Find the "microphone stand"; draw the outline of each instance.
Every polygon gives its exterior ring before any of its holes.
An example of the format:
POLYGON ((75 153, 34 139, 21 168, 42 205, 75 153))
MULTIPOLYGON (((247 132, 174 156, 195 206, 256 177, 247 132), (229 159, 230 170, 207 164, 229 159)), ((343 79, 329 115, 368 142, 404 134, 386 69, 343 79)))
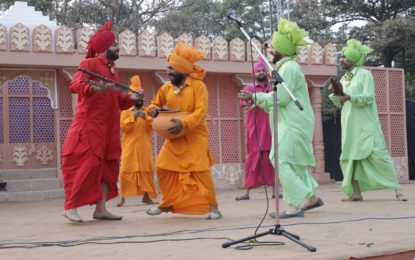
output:
POLYGON ((252 44, 251 38, 245 30, 242 25, 241 19, 232 14, 228 14, 228 19, 235 21, 241 31, 249 41, 251 45, 263 59, 268 67, 272 72, 273 96, 274 129, 273 132, 274 138, 273 142, 273 146, 275 154, 274 161, 274 167, 275 177, 274 181, 275 189, 275 226, 271 229, 265 232, 256 234, 254 235, 230 242, 223 243, 222 246, 224 248, 260 237, 267 235, 281 235, 298 244, 304 247, 311 252, 316 252, 316 248, 307 244, 300 240, 299 236, 286 231, 282 228, 280 224, 279 209, 279 179, 278 170, 279 166, 278 161, 278 115, 277 92, 277 85, 281 84, 287 92, 293 101, 302 112, 303 108, 298 100, 292 93, 285 83, 283 79, 258 48, 258 47, 252 44))

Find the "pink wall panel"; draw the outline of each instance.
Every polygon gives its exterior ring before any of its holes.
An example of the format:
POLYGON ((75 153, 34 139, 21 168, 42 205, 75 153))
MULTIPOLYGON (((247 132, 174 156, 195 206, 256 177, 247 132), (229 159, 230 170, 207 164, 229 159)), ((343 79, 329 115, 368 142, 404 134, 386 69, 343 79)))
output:
POLYGON ((388 96, 386 75, 383 70, 377 69, 372 69, 372 74, 375 81, 375 86, 376 98, 378 110, 379 113, 387 112, 388 102, 388 96))

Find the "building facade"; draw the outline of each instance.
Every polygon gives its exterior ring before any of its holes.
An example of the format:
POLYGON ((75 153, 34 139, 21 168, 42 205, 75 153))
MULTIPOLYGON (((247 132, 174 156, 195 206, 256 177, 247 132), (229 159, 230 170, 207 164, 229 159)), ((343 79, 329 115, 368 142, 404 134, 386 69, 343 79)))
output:
MULTIPOLYGON (((26 182, 30 180, 49 179, 48 183, 39 185, 46 189, 54 184, 54 190, 59 190, 61 148, 72 119, 77 97, 69 91, 69 83, 80 61, 84 58, 88 40, 95 31, 86 27, 76 31, 65 26, 58 26, 22 1, 17 3, 0 18, 0 177, 11 182, 11 191, 20 192, 31 189, 23 187, 12 180, 26 182), (32 17, 26 21, 21 17, 32 17)), ((226 188, 241 187, 243 178, 243 165, 246 153, 244 121, 244 114, 240 108, 237 94, 242 87, 253 82, 251 72, 252 62, 256 61, 258 55, 254 53, 251 58, 251 44, 262 45, 259 41, 246 42, 236 37, 228 43, 222 36, 212 39, 202 35, 194 39, 187 33, 175 39, 167 33, 156 35, 146 32, 137 35, 126 29, 118 35, 120 50, 120 58, 116 63, 120 71, 121 81, 126 84, 132 75, 139 74, 142 81, 142 85, 146 92, 145 102, 148 103, 161 85, 168 80, 166 72, 167 63, 165 58, 173 49, 176 42, 186 42, 206 52, 206 59, 199 64, 207 70, 206 84, 209 92, 209 112, 208 123, 210 130, 209 146, 217 163, 212 169, 217 186, 226 188)), ((376 81, 377 102, 382 125, 388 145, 402 182, 408 180, 403 70, 397 69, 371 68, 376 81)), ((337 50, 335 45, 329 44, 323 47, 317 44, 302 48, 297 60, 304 70, 315 115, 314 151, 317 163, 312 173, 319 182, 330 182, 330 174, 324 170, 324 145, 321 116, 321 90, 328 78, 336 74, 337 50)), ((156 155, 163 141, 160 137, 153 135, 154 153, 156 155)))

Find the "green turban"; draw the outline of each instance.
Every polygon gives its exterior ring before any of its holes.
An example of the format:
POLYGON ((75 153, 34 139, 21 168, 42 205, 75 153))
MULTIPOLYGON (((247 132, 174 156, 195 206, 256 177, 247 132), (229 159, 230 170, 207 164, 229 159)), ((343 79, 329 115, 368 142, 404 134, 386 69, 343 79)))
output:
POLYGON ((355 39, 351 39, 347 41, 347 46, 342 49, 342 55, 343 55, 351 61, 357 66, 362 66, 364 63, 364 55, 373 51, 374 50, 369 47, 365 45, 364 45, 359 41, 355 39))
POLYGON ((297 24, 294 22, 289 21, 284 19, 280 19, 278 23, 278 31, 273 33, 272 42, 272 47, 278 52, 288 56, 294 56, 299 53, 298 46, 303 46, 313 44, 303 39, 309 35, 304 29, 299 28, 297 24))

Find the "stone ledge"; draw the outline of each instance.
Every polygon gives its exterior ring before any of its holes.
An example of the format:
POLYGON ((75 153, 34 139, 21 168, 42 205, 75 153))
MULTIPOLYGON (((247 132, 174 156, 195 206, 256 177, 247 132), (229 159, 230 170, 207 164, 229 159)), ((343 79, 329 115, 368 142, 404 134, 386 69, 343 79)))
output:
POLYGON ((7 202, 5 201, 16 202, 33 201, 50 200, 60 198, 64 198, 64 193, 63 189, 55 189, 57 190, 40 191, 36 191, 14 192, 0 192, 0 202, 7 202))

